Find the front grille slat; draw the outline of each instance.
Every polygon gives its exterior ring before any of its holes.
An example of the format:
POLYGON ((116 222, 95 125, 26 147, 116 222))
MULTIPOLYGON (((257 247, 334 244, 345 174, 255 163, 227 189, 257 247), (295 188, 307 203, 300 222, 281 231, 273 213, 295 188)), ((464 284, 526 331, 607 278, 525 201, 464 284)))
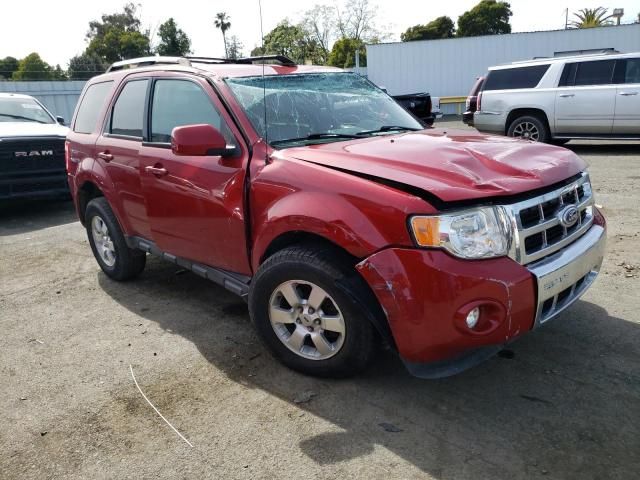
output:
POLYGON ((64 138, 40 137, 29 137, 18 139, 5 139, 0 142, 0 175, 21 175, 38 174, 48 172, 62 172, 65 170, 64 149, 64 138))
POLYGON ((553 253, 575 240, 589 228, 593 221, 593 199, 588 176, 585 172, 580 178, 569 185, 550 193, 512 205, 508 207, 516 220, 518 240, 513 247, 511 256, 523 264, 528 264, 553 253), (578 219, 574 225, 567 227, 562 224, 560 213, 570 205, 574 205, 578 210, 578 219))

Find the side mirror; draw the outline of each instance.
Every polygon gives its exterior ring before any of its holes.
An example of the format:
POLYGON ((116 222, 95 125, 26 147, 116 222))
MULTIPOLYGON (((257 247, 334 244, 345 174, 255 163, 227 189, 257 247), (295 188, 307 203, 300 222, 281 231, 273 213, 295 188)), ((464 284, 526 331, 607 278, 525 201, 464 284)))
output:
POLYGON ((176 127, 173 129, 171 137, 171 147, 172 151, 175 155, 192 156, 220 156, 224 157, 233 156, 237 151, 236 147, 227 145, 226 140, 220 131, 208 124, 198 124, 176 127))
POLYGON ((56 121, 61 125, 65 125, 65 122, 63 117, 61 116, 56 116, 56 121))

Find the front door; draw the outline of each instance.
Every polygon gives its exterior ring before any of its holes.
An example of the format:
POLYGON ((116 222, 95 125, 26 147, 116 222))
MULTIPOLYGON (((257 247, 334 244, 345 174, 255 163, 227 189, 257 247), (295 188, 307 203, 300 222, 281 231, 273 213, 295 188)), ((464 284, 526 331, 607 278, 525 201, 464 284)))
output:
POLYGON ((555 112, 555 135, 572 134, 592 135, 603 134, 610 134, 612 130, 616 96, 616 86, 613 82, 613 73, 615 60, 602 60, 570 63, 565 64, 559 87, 556 91, 555 112))
POLYGON ((153 82, 148 119, 148 140, 141 148, 141 174, 147 214, 151 225, 151 238, 161 250, 177 256, 234 272, 250 274, 245 237, 244 199, 244 180, 248 152, 239 140, 240 136, 225 114, 211 86, 199 77, 188 78, 166 74, 153 82), (238 155, 231 157, 174 155, 170 147, 173 127, 209 123, 223 133, 228 143, 238 146, 238 155))
POLYGON ((616 67, 617 94, 613 130, 613 134, 629 135, 640 136, 640 58, 630 58, 623 60, 619 60, 616 67))

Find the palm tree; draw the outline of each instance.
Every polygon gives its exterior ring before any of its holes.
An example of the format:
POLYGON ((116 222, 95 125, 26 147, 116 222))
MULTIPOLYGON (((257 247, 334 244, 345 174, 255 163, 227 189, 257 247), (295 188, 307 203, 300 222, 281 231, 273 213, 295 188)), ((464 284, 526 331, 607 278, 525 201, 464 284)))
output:
POLYGON ((225 50, 225 56, 228 57, 228 52, 226 38, 226 31, 230 28, 231 24, 230 22, 230 18, 225 12, 221 12, 216 14, 215 27, 220 29, 222 33, 223 37, 224 44, 225 50))
POLYGON ((570 22, 570 25, 576 28, 590 28, 613 24, 610 19, 613 15, 607 15, 607 9, 603 7, 591 8, 586 8, 579 10, 578 13, 574 13, 574 16, 578 19, 570 22))

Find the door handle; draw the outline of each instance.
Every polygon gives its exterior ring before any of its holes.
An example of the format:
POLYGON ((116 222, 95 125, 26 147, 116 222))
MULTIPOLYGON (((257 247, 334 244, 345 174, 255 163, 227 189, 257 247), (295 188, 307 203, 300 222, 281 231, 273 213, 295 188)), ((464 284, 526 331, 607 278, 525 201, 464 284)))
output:
POLYGON ((566 93, 568 94, 559 94, 559 97, 563 98, 574 97, 574 94, 570 94, 566 93))
POLYGON ((145 171, 154 175, 159 176, 163 176, 168 174, 168 172, 165 168, 161 167, 159 167, 145 166, 145 171))
POLYGON ((98 157, 106 162, 110 162, 114 158, 112 154, 111 154, 107 151, 103 151, 105 152, 99 152, 97 155, 98 157))
POLYGON ((638 94, 638 92, 620 92, 619 95, 624 96, 634 96, 638 94))

